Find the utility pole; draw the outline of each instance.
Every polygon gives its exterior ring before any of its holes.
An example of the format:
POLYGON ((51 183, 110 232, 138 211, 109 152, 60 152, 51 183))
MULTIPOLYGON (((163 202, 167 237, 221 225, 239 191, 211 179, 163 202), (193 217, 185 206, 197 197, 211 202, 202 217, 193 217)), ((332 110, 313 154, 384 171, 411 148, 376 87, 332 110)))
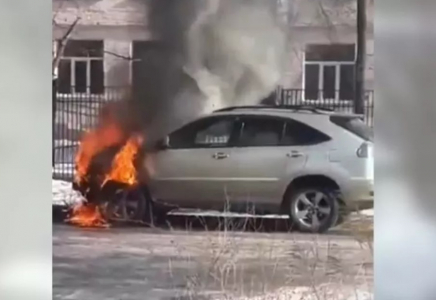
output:
POLYGON ((367 26, 366 13, 366 0, 357 0, 357 39, 356 44, 357 44, 355 64, 355 93, 354 112, 358 114, 364 114, 365 90, 365 79, 366 45, 366 30, 367 26))

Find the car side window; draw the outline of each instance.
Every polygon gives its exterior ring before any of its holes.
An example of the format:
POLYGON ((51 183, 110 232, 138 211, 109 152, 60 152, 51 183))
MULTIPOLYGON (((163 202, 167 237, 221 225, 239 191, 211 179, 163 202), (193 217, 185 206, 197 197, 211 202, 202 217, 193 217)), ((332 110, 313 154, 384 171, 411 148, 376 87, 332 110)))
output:
POLYGON ((284 121, 279 119, 263 117, 247 117, 242 119, 242 129, 237 145, 240 147, 251 147, 274 146, 279 146, 282 138, 284 127, 284 121))
POLYGON ((315 145, 330 140, 330 137, 323 133, 307 125, 297 121, 293 120, 286 122, 286 126, 285 133, 283 138, 282 145, 291 146, 304 146, 315 145))
POLYGON ((195 148, 207 148, 224 147, 228 146, 234 128, 235 122, 234 118, 228 117, 215 117, 211 118, 205 119, 189 124, 186 126, 170 135, 170 147, 174 149, 195 148))

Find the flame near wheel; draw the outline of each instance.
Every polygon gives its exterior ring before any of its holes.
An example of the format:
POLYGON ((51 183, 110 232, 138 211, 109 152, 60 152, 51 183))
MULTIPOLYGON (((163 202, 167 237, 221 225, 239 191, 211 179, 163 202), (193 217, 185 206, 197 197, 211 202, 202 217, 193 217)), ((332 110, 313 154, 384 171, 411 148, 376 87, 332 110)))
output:
POLYGON ((138 134, 125 135, 121 126, 111 114, 101 115, 100 124, 85 135, 81 142, 76 158, 76 175, 73 187, 80 192, 87 201, 72 210, 72 216, 68 221, 73 224, 83 227, 105 227, 114 222, 123 222, 142 221, 146 208, 146 197, 138 181, 138 175, 135 162, 139 150, 143 141, 143 136, 138 134))
POLYGON ((107 203, 105 210, 105 217, 108 221, 113 222, 143 222, 145 214, 147 207, 147 201, 146 196, 142 190, 138 187, 133 187, 135 188, 121 189, 115 193, 114 198, 107 203))

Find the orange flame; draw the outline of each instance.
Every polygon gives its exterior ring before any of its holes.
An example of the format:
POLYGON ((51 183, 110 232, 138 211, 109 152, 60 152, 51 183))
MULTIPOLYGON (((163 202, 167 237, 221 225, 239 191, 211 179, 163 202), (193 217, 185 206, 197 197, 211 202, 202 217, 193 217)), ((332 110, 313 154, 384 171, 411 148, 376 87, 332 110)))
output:
POLYGON ((80 204, 74 208, 72 214, 74 215, 67 221, 73 224, 82 227, 108 227, 109 225, 103 217, 98 207, 98 206, 90 204, 80 204))
POLYGON ((80 184, 84 179, 87 173, 90 164, 93 157, 98 153, 104 149, 117 144, 121 142, 123 137, 121 129, 114 123, 109 123, 99 127, 92 131, 87 133, 81 142, 75 161, 76 167, 75 181, 80 184))
MULTIPOLYGON (((87 133, 82 140, 75 160, 76 168, 75 180, 79 185, 85 183, 89 166, 94 156, 109 147, 121 144, 126 137, 121 128, 112 114, 113 110, 106 110, 105 114, 101 116, 100 123, 95 129, 87 133)), ((137 182, 137 174, 134 161, 139 149, 142 139, 138 136, 131 136, 124 145, 114 157, 111 163, 111 168, 102 181, 101 188, 109 181, 114 181, 128 185, 135 185, 137 182)), ((73 209, 72 216, 68 221, 72 224, 83 227, 107 227, 108 225, 98 206, 89 203, 78 206, 73 209)))
MULTIPOLYGON (((96 128, 86 134, 80 143, 79 149, 75 159, 76 168, 75 181, 78 185, 86 184, 89 167, 94 157, 105 149, 114 146, 122 144, 127 137, 123 131, 118 121, 116 113, 119 107, 115 104, 110 104, 105 107, 101 113, 99 123, 96 128)), ((113 157, 110 170, 105 174, 100 186, 101 189, 108 181, 114 181, 128 185, 135 185, 137 182, 137 174, 134 162, 142 140, 139 136, 132 135, 114 157, 113 157)), ((84 227, 107 227, 108 224, 102 214, 99 206, 89 203, 73 208, 72 216, 68 221, 73 224, 84 227)))
POLYGON ((112 166, 110 172, 106 175, 104 180, 102 186, 109 181, 115 181, 129 185, 133 185, 137 183, 137 174, 136 169, 134 165, 134 160, 138 152, 139 147, 141 140, 139 136, 132 136, 127 142, 115 156, 112 162, 112 166))

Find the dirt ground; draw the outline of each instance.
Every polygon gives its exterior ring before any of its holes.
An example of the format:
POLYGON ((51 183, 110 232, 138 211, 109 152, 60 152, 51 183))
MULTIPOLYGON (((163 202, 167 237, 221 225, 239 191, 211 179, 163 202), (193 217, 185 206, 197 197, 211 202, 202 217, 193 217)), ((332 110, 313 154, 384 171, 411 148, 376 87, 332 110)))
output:
POLYGON ((372 298, 373 262, 371 246, 369 242, 340 228, 323 235, 314 235, 282 232, 214 231, 180 228, 134 228, 80 229, 56 223, 53 228, 53 299, 133 300, 156 299, 162 300, 189 299, 292 299, 367 300, 372 298))

